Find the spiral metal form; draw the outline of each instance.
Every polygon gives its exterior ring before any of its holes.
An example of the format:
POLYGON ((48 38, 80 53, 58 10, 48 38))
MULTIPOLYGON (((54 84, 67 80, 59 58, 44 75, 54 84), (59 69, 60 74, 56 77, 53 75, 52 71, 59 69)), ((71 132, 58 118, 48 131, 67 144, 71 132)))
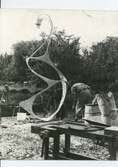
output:
POLYGON ((30 56, 26 58, 26 63, 31 72, 35 75, 41 79, 45 82, 46 82, 48 86, 44 89, 34 95, 28 99, 20 102, 19 105, 21 107, 24 109, 33 116, 33 117, 43 121, 49 121, 53 119, 60 110, 64 102, 66 96, 67 90, 67 79, 65 77, 57 68, 53 63, 50 58, 49 53, 49 48, 51 40, 51 36, 53 32, 53 23, 49 15, 43 15, 49 18, 48 19, 50 24, 50 32, 47 38, 44 43, 35 50, 30 56), (41 117, 36 115, 33 111, 33 104, 37 96, 41 95, 43 93, 48 90, 53 86, 57 84, 57 83, 61 83, 62 87, 62 96, 58 106, 56 110, 53 114, 46 118, 41 118, 41 117), (30 60, 35 60, 43 62, 47 64, 53 68, 57 73, 60 79, 58 80, 51 79, 44 76, 38 73, 33 69, 32 68, 29 63, 30 60), (47 43, 47 48, 45 52, 42 56, 36 57, 33 56, 47 43))

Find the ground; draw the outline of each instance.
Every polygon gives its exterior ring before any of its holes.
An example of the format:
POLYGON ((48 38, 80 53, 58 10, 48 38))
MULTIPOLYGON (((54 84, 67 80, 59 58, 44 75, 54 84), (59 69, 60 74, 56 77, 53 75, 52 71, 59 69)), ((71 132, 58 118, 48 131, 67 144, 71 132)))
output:
MULTIPOLYGON (((16 117, 6 117, 2 118, 2 123, 0 129, 0 153, 1 151, 0 159, 5 160, 41 160, 41 153, 42 141, 39 135, 31 133, 31 127, 32 123, 26 122, 18 122, 16 119, 16 117)), ((109 159, 109 156, 108 149, 101 146, 99 146, 94 143, 89 139, 85 139, 76 137, 72 137, 71 142, 72 140, 71 147, 71 151, 85 155, 95 158, 96 158, 99 160, 105 160, 109 159)), ((61 141, 61 145, 60 143, 61 150, 63 149, 64 141, 64 137, 62 134, 61 141)), ((51 142, 51 146, 52 148, 52 144, 51 142)))
POLYGON ((37 160, 41 159, 40 155, 41 147, 41 142, 42 142, 39 136, 32 133, 31 132, 31 123, 21 123, 17 122, 16 118, 15 117, 13 118, 2 118, 2 123, 3 127, 0 132, 1 139, 0 150, 2 154, 1 160, 2 159, 37 159, 37 160))

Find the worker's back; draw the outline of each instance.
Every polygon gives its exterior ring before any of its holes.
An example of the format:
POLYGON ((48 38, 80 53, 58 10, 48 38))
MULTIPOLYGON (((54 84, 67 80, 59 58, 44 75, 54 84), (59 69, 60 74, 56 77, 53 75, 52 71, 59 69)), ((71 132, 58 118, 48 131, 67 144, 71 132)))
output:
POLYGON ((84 114, 84 111, 85 105, 92 102, 92 92, 89 86, 83 83, 77 83, 75 84, 71 87, 71 91, 73 103, 72 108, 75 112, 75 118, 76 120, 79 118, 79 114, 81 118, 84 114))

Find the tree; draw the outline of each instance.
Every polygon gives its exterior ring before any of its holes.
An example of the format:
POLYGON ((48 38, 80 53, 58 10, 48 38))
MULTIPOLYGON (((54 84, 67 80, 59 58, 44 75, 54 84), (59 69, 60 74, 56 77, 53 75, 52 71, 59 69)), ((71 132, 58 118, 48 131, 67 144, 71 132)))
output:
POLYGON ((118 38, 114 37, 107 37, 106 39, 101 42, 100 42, 96 44, 92 45, 91 50, 87 56, 86 60, 85 61, 86 71, 85 75, 90 77, 86 77, 89 83, 94 86, 95 85, 99 88, 106 89, 110 86, 109 85, 117 80, 118 80, 118 38))
POLYGON ((55 61, 55 62, 57 66, 63 73, 67 78, 69 80, 71 80, 75 82, 80 79, 81 60, 81 55, 79 54, 80 48, 80 44, 79 42, 80 38, 76 37, 72 36, 74 35, 69 36, 65 34, 65 31, 60 31, 53 34, 56 35, 52 38, 51 45, 50 49, 51 55, 52 60, 55 61))
MULTIPOLYGON (((79 79, 80 71, 81 56, 79 53, 80 47, 79 38, 77 38, 73 36, 66 35, 65 31, 56 31, 53 35, 51 39, 51 43, 49 49, 49 54, 52 60, 57 66, 64 74, 69 80, 77 80, 78 77, 79 79)), ((41 40, 39 41, 25 41, 27 42, 22 41, 14 45, 14 58, 15 66, 14 66, 16 70, 17 80, 21 81, 28 80, 32 78, 33 78, 34 81, 34 77, 29 71, 25 61, 26 57, 31 55, 35 50, 37 48, 46 40, 46 35, 43 35, 41 40)), ((48 76, 50 78, 57 78, 56 74, 52 68, 47 65, 43 63, 39 62, 33 62, 33 60, 30 64, 35 70, 40 71, 41 74, 44 75, 48 76)), ((37 52, 35 56, 40 56, 44 54, 46 50, 46 43, 43 48, 37 52)))
POLYGON ((16 80, 22 82, 28 80, 28 76, 27 75, 28 71, 28 67, 27 67, 25 59, 26 59, 26 57, 30 56, 36 48, 40 45, 40 41, 25 41, 27 42, 22 41, 13 45, 14 53, 14 67, 16 71, 16 80))
POLYGON ((0 80, 3 81, 7 81, 9 76, 6 71, 6 70, 9 66, 9 65, 12 61, 12 55, 8 55, 6 52, 5 54, 1 54, 0 57, 0 80))

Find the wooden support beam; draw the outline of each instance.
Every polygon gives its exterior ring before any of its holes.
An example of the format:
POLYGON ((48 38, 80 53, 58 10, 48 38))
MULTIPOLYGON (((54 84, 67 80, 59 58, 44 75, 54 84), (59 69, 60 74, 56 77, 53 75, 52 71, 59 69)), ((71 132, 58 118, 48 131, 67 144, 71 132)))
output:
POLYGON ((112 142, 109 142, 109 147, 110 159, 113 160, 118 160, 118 138, 116 137, 112 139, 112 142))
POLYGON ((65 134, 65 146, 64 151, 65 155, 69 153, 70 149, 70 134, 66 133, 65 134))
POLYGON ((56 132, 55 131, 54 139, 54 143, 53 152, 53 156, 56 161, 57 158, 59 153, 59 149, 60 139, 60 135, 56 132))
POLYGON ((49 156, 49 137, 45 137, 44 142, 43 140, 44 144, 44 149, 43 147, 44 151, 43 149, 44 160, 47 160, 49 156))

